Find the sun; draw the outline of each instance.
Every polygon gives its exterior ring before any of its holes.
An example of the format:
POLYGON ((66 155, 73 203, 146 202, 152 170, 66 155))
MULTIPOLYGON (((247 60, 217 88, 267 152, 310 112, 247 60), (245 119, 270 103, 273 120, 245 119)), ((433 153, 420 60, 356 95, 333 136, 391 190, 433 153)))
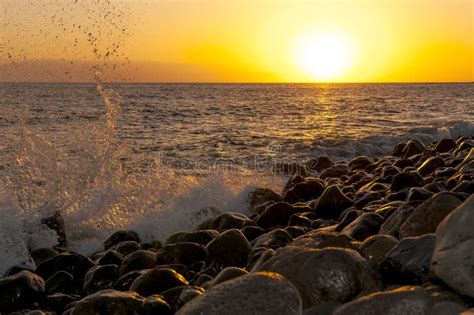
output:
POLYGON ((341 77, 348 69, 351 64, 351 58, 352 50, 350 42, 347 37, 340 34, 321 34, 311 33, 303 36, 296 41, 295 48, 295 60, 298 67, 303 72, 314 80, 321 81, 334 81, 341 77))

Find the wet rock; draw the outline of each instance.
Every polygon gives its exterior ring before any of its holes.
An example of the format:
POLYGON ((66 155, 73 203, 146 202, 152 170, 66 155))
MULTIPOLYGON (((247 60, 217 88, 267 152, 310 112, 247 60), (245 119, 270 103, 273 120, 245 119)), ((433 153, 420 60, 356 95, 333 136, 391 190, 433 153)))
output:
POLYGON ((261 235, 265 233, 265 230, 259 227, 253 226, 247 226, 243 228, 242 227, 241 231, 244 236, 250 241, 252 241, 261 235))
POLYGON ((474 181, 462 181, 462 182, 455 186, 451 191, 454 192, 462 192, 468 194, 474 194, 474 181))
POLYGON ((3 313, 11 312, 26 308, 40 300, 43 297, 45 289, 45 284, 42 278, 28 271, 22 271, 14 275, 0 279, 0 312, 3 313))
POLYGON ((378 233, 380 227, 384 221, 384 218, 380 215, 376 213, 364 213, 352 222, 342 230, 342 233, 354 239, 359 241, 363 241, 367 238, 378 233))
POLYGON ((422 201, 426 200, 430 198, 434 195, 434 193, 424 188, 418 187, 413 187, 408 191, 407 200, 408 201, 412 201, 417 200, 422 201))
POLYGON ((430 310, 433 306, 433 302, 428 294, 425 293, 421 288, 406 286, 393 290, 375 293, 362 297, 344 305, 337 309, 334 313, 334 315, 355 315, 378 314, 403 315, 409 314, 412 315, 423 315, 430 314, 430 310))
POLYGON ((56 294, 49 295, 46 297, 45 302, 48 308, 57 313, 58 314, 62 314, 68 305, 75 302, 79 300, 81 298, 77 295, 71 295, 60 293, 54 293, 56 294))
POLYGON ((311 163, 310 169, 313 170, 320 172, 334 165, 334 164, 328 157, 324 156, 312 160, 311 163))
POLYGON ((75 279, 79 279, 83 278, 85 274, 90 268, 94 267, 94 263, 88 258, 82 255, 74 253, 62 253, 43 262, 37 267, 36 273, 44 279, 48 279, 52 275, 58 271, 62 270, 67 272, 71 274, 75 279))
POLYGON ((430 315, 456 315, 460 314, 467 309, 463 306, 457 303, 453 302, 439 302, 441 303, 436 303, 430 311, 430 315))
POLYGON ((197 230, 199 231, 188 232, 182 233, 177 236, 177 242, 188 242, 195 243, 203 245, 205 245, 208 243, 218 235, 219 235, 219 232, 215 230, 197 230))
POLYGON ((283 229, 275 229, 260 236, 253 241, 252 244, 254 248, 258 247, 262 247, 276 249, 284 246, 291 242, 293 239, 287 231, 283 229))
POLYGON ((324 184, 318 180, 308 180, 308 181, 297 183, 286 192, 283 198, 283 200, 289 203, 293 204, 299 202, 305 202, 317 198, 321 195, 324 190, 324 184))
POLYGON ((336 232, 340 232, 347 226, 351 223, 358 217, 362 214, 362 211, 356 210, 352 210, 348 209, 341 214, 342 218, 342 219, 335 229, 336 232))
POLYGON ((74 291, 74 279, 73 275, 65 271, 60 270, 47 279, 45 286, 46 286, 46 292, 49 294, 60 292, 65 293, 69 293, 74 291))
POLYGON ((208 251, 209 258, 214 260, 215 262, 224 266, 234 266, 241 267, 245 266, 251 248, 250 244, 243 234, 238 229, 233 229, 222 233, 208 244, 206 247, 208 251))
POLYGON ((120 267, 122 263, 125 258, 125 256, 124 256, 118 252, 110 249, 101 257, 97 260, 97 264, 99 265, 103 265, 114 264, 120 267))
POLYGON ((337 302, 326 302, 324 303, 318 304, 304 310, 303 315, 332 315, 337 308, 341 306, 341 303, 337 302))
POLYGON ((66 247, 67 245, 66 233, 64 221, 59 210, 52 215, 52 216, 45 218, 43 218, 40 222, 56 232, 58 237, 58 245, 62 247, 66 247))
POLYGON ((310 227, 311 227, 312 221, 310 220, 306 217, 302 215, 298 214, 293 214, 290 218, 288 222, 288 225, 291 226, 310 227))
POLYGON ((281 251, 259 266, 257 271, 270 271, 279 273, 292 282, 297 288, 302 298, 304 308, 325 302, 333 301, 336 302, 346 302, 360 294, 364 294, 381 289, 381 284, 376 274, 365 260, 356 251, 338 248, 312 249, 303 250, 299 248, 288 248, 281 251))
POLYGON ((290 282, 280 275, 273 273, 255 273, 243 276, 227 281, 208 290, 204 295, 195 298, 178 310, 177 315, 183 315, 204 314, 208 315, 219 314, 266 314, 270 315, 279 314, 284 315, 301 314, 301 299, 296 289, 290 282))
POLYGON ((444 220, 438 227, 436 233, 436 243, 431 266, 431 272, 459 294, 473 298, 474 296, 474 280, 473 276, 474 256, 474 195, 467 199, 467 200, 448 216, 444 220))
POLYGON ((348 174, 350 170, 348 166, 342 164, 338 164, 330 167, 326 169, 321 172, 320 177, 321 179, 332 178, 339 178, 344 175, 348 174))
POLYGON ((238 213, 227 212, 223 213, 214 219, 209 225, 209 229, 213 229, 219 231, 224 231, 230 229, 239 229, 245 226, 250 224, 252 221, 246 216, 242 214, 238 213))
POLYGON ((83 289, 85 293, 89 295, 98 291, 111 288, 118 278, 119 274, 117 265, 110 264, 106 265, 97 266, 92 268, 86 273, 84 281, 83 289))
POLYGON ((137 250, 128 255, 122 263, 120 270, 120 275, 124 275, 130 272, 135 270, 150 269, 156 266, 156 253, 146 250, 137 250))
POLYGON ((111 314, 118 315, 141 314, 143 304, 145 300, 142 296, 134 292, 124 292, 107 289, 88 296, 77 302, 69 315, 100 315, 111 314))
POLYGON ((413 210, 413 211, 401 226, 399 232, 400 238, 416 236, 435 232, 438 225, 449 213, 463 202, 457 197, 450 193, 438 193, 431 198, 425 201, 413 210))
POLYGON ((285 229, 292 238, 296 238, 306 233, 306 231, 303 227, 295 226, 289 226, 285 228, 285 229))
POLYGON ((266 208, 256 221, 257 225, 265 229, 280 226, 286 226, 290 218, 295 212, 294 208, 289 203, 285 202, 278 202, 273 204, 266 208))
POLYGON ((281 196, 270 189, 266 188, 258 188, 253 191, 249 193, 248 200, 250 210, 253 211, 258 206, 266 202, 271 201, 277 202, 282 200, 281 196))
POLYGON ((417 154, 419 154, 425 152, 425 148, 423 144, 420 142, 416 140, 409 140, 405 146, 402 152, 402 157, 405 158, 409 158, 417 154))
POLYGON ((207 288, 209 288, 217 285, 226 281, 228 281, 241 276, 249 274, 247 273, 249 272, 244 269, 236 267, 228 267, 224 269, 213 279, 213 280, 208 283, 207 288))
POLYGON ((434 234, 427 234, 422 236, 406 238, 402 239, 391 251, 387 253, 379 268, 381 274, 385 283, 396 284, 400 283, 409 284, 420 284, 428 279, 429 269, 432 256, 435 244, 435 238, 434 234))
POLYGON ((187 242, 183 242, 165 246, 161 250, 157 252, 156 257, 156 265, 171 264, 181 264, 187 266, 189 266, 199 261, 203 261, 207 259, 207 250, 203 245, 195 243, 187 242))
POLYGON ((392 178, 391 187, 391 191, 394 192, 398 192, 404 189, 414 187, 422 187, 425 183, 424 179, 423 178, 419 173, 415 171, 410 171, 412 172, 404 172, 397 174, 392 178))
POLYGON ((150 270, 149 270, 144 273, 136 278, 130 286, 130 290, 134 291, 143 296, 149 296, 155 294, 159 294, 162 292, 172 288, 181 286, 188 285, 188 282, 183 276, 172 269, 168 268, 155 268, 150 270))
POLYGON ((349 162, 349 167, 352 171, 353 170, 365 169, 368 165, 372 164, 372 160, 365 156, 359 156, 351 160, 350 164, 349 162))
POLYGON ((184 288, 183 289, 179 297, 179 301, 178 306, 179 307, 187 303, 193 299, 197 297, 201 296, 205 293, 205 289, 200 287, 194 286, 188 286, 184 288))
POLYGON ((132 271, 122 276, 114 283, 113 287, 115 290, 124 291, 128 291, 131 285, 136 278, 141 275, 150 270, 148 269, 143 269, 145 270, 140 270, 132 271))
POLYGON ((38 265, 42 262, 46 260, 54 257, 58 255, 59 253, 55 250, 52 248, 41 248, 31 251, 31 255, 36 265, 38 265))
POLYGON ((338 219, 343 211, 351 206, 352 206, 352 201, 342 192, 338 186, 333 185, 326 188, 321 196, 315 205, 314 210, 319 217, 325 219, 338 219))
POLYGON ((453 139, 449 139, 443 139, 439 141, 438 142, 435 147, 434 150, 435 152, 442 153, 448 152, 452 150, 456 147, 456 143, 453 139))
POLYGON ((127 256, 132 253, 134 252, 142 249, 140 244, 138 242, 134 241, 123 241, 116 245, 114 248, 116 251, 125 256, 127 256))
POLYGON ((104 242, 104 249, 106 250, 122 242, 127 241, 134 241, 138 243, 142 242, 141 241, 137 233, 133 231, 118 231, 114 233, 104 242))
POLYGON ((143 305, 143 310, 141 314, 144 315, 156 315, 154 314, 163 315, 171 315, 175 313, 172 310, 170 305, 165 301, 163 296, 156 294, 155 294, 146 298, 146 299, 143 305))
POLYGON ((395 237, 388 235, 373 235, 365 240, 360 246, 359 250, 361 254, 368 262, 372 267, 378 268, 379 265, 383 260, 386 254, 396 245, 397 245, 398 241, 395 237))
POLYGON ((378 192, 367 192, 362 195, 355 200, 354 205, 357 209, 361 209, 365 206, 371 202, 382 199, 381 198, 381 194, 378 192))
POLYGON ((437 157, 431 157, 426 160, 417 170, 420 175, 424 177, 433 173, 436 169, 444 166, 445 165, 444 160, 440 157, 435 156, 437 157))

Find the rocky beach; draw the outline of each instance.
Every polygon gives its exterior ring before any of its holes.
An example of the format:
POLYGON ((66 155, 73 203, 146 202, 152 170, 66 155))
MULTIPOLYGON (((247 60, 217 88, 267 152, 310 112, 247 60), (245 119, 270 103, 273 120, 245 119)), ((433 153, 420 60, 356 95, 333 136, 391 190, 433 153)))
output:
POLYGON ((104 243, 102 250, 88 257, 68 249, 67 231, 60 213, 42 220, 43 224, 57 232, 58 243, 56 247, 33 249, 30 254, 36 268, 18 265, 10 267, 0 280, 0 314, 164 314, 305 314, 344 314, 473 314, 474 300, 474 137, 464 137, 457 139, 445 139, 426 145, 414 139, 397 145, 390 156, 374 157, 359 156, 349 161, 333 161, 327 157, 316 157, 301 165, 285 165, 285 171, 291 175, 283 191, 275 192, 267 188, 257 188, 248 195, 248 213, 223 212, 199 225, 195 230, 175 233, 164 242, 157 241, 143 242, 134 230, 115 231, 104 243))

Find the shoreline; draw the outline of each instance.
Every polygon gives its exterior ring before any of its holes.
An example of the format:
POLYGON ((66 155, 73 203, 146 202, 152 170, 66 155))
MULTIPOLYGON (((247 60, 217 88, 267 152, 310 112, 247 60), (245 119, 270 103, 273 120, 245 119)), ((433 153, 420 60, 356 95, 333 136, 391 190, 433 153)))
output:
POLYGON ((0 280, 0 313, 16 312, 28 309, 68 314, 107 314, 105 310, 119 314, 209 314, 222 312, 237 314, 362 314, 370 308, 377 315, 402 306, 406 314, 438 313, 450 314, 474 307, 474 279, 468 278, 474 262, 468 254, 474 252, 474 237, 468 224, 474 220, 474 136, 455 139, 444 139, 427 146, 414 139, 394 147, 393 154, 376 158, 360 156, 348 161, 333 162, 327 157, 313 158, 289 171, 293 174, 282 192, 256 188, 249 196, 249 214, 222 213, 200 224, 197 230, 172 234, 163 245, 158 241, 143 243, 135 231, 117 231, 105 241, 103 250, 88 257, 67 250, 66 228, 59 213, 41 222, 58 233, 59 247, 32 250, 31 254, 36 266, 35 270, 22 266, 12 266, 0 280))

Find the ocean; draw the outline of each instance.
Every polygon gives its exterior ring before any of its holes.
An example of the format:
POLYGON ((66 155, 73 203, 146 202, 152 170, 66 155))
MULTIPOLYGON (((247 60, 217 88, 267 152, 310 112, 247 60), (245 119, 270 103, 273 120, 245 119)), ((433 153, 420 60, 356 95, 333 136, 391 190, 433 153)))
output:
POLYGON ((390 154, 394 145, 408 139, 416 139, 428 144, 443 138, 474 135, 474 84, 132 84, 107 84, 100 90, 93 84, 35 84, 1 83, 0 88, 0 217, 0 272, 17 263, 30 263, 28 249, 55 245, 56 234, 40 223, 42 218, 59 210, 63 216, 70 245, 76 251, 89 254, 94 252, 113 231, 128 228, 136 230, 144 240, 163 239, 176 231, 192 229, 201 221, 220 211, 247 212, 246 195, 255 187, 269 187, 279 192, 289 176, 275 171, 275 166, 287 161, 300 163, 310 158, 326 155, 333 160, 348 160, 358 155, 377 156, 390 154))

